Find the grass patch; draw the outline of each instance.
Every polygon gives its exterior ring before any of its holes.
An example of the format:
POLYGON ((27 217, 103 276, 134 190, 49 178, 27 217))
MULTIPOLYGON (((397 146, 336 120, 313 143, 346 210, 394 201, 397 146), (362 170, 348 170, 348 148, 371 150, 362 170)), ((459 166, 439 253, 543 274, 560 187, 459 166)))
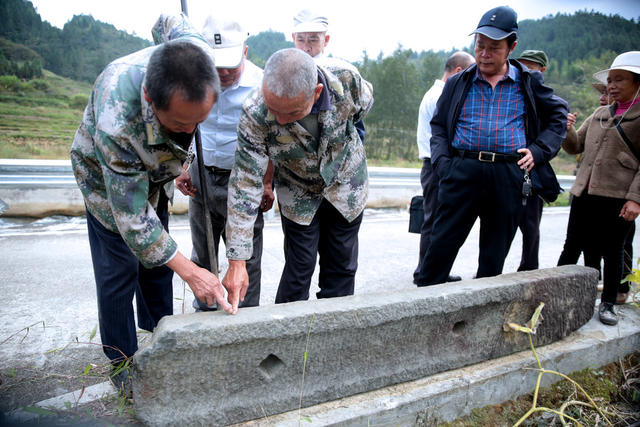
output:
POLYGON ((371 159, 367 158, 367 165, 375 167, 384 167, 407 168, 421 168, 423 161, 420 159, 411 160, 399 159, 387 160, 375 159, 371 159))
POLYGON ((67 140, 53 140, 47 139, 29 140, 22 138, 8 138, 0 135, 0 158, 17 159, 69 159, 69 153, 73 136, 67 140))
POLYGON ((570 199, 571 195, 569 191, 569 189, 564 189, 566 190, 559 194, 557 199, 553 202, 548 204, 548 206, 553 207, 565 207, 570 205, 570 199))
MULTIPOLYGON (((613 425, 627 426, 640 419, 640 351, 626 357, 619 363, 614 363, 598 368, 592 368, 573 373, 568 376, 582 386, 585 390, 607 414, 613 425)), ((500 404, 474 409, 469 415, 448 423, 440 424, 445 427, 511 426, 531 408, 533 395, 529 394, 500 404)), ((565 402, 584 399, 575 386, 565 379, 550 386, 541 388, 538 397, 539 405, 557 409, 561 407, 565 402)), ((586 426, 596 426, 605 425, 595 410, 579 406, 569 406, 566 411, 567 415, 573 417, 586 426)), ((556 414, 542 413, 526 420, 522 425, 527 426, 562 426, 556 414)))
POLYGON ((0 158, 15 158, 68 159, 70 147, 77 128, 81 121, 84 108, 91 90, 90 84, 63 78, 45 70, 43 78, 24 82, 12 76, 0 76, 0 158))

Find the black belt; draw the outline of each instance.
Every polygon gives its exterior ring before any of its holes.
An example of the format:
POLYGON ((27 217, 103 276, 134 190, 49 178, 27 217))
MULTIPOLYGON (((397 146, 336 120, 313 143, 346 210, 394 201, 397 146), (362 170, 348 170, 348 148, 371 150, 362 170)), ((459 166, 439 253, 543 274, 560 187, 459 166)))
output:
POLYGON ((497 162, 515 162, 519 161, 523 157, 518 154, 510 154, 498 153, 486 151, 470 151, 453 149, 455 154, 461 157, 467 158, 471 158, 475 159, 479 161, 492 163, 497 162))
POLYGON ((205 165, 205 169, 206 169, 210 172, 217 175, 230 175, 231 171, 230 169, 218 168, 220 167, 213 166, 209 166, 205 165))

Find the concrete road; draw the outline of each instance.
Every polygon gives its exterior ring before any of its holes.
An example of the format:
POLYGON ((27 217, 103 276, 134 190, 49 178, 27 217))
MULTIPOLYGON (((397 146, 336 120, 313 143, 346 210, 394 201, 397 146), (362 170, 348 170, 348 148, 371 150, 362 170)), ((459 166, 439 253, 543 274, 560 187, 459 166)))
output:
MULTIPOLYGON (((0 413, 78 389, 79 381, 88 384, 105 381, 99 370, 107 365, 99 344, 94 280, 84 217, 53 217, 36 221, 0 219, 0 279, 3 301, 0 307, 0 413), (82 374, 90 363, 94 365, 87 376, 82 374), (31 379, 39 386, 33 387, 23 385, 31 379)), ((413 289, 412 274, 418 260, 419 235, 407 233, 409 216, 405 210, 367 210, 361 227, 359 264, 355 293, 388 292, 397 289, 413 289)), ((273 303, 283 263, 281 224, 276 216, 265 223, 261 305, 273 303)), ((568 208, 546 208, 541 225, 540 268, 555 267, 565 237, 568 208)), ((477 267, 478 245, 478 223, 459 253, 452 272, 466 279, 472 278, 477 267)), ((171 217, 170 231, 178 243, 181 251, 188 256, 192 250, 187 216, 171 217)), ((174 313, 192 312, 190 289, 175 275, 174 284, 174 313)), ((507 259, 504 272, 514 272, 519 264, 522 236, 518 233, 507 259)), ((312 283, 311 298, 316 298, 317 270, 312 283)), ((638 236, 633 245, 636 256, 640 253, 638 236)), ((148 339, 150 334, 140 333, 140 340, 148 339)), ((222 258, 221 269, 226 270, 226 259, 222 258)))

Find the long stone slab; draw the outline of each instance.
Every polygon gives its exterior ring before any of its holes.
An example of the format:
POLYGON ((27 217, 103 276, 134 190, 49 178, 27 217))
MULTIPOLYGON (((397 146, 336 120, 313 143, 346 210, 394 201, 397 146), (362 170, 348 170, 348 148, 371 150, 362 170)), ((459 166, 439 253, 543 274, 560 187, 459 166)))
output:
POLYGON ((504 329, 505 322, 526 323, 540 302, 544 302, 543 320, 534 339, 535 346, 545 345, 567 336, 591 319, 596 296, 598 276, 595 270, 579 266, 565 266, 556 268, 406 290, 401 292, 363 295, 243 309, 235 316, 218 313, 199 313, 166 317, 158 325, 148 345, 140 349, 134 358, 134 403, 136 414, 143 422, 154 425, 193 424, 225 425, 268 416, 381 388, 506 355, 528 348, 527 336, 504 329))
MULTIPOLYGON (((237 424, 234 427, 282 427, 302 425, 312 427, 338 426, 342 427, 379 426, 435 426, 469 414, 475 408, 502 403, 534 391, 538 374, 536 362, 530 349, 510 355, 376 390, 304 408, 237 424)), ((544 368, 568 374, 588 368, 593 369, 619 361, 629 354, 640 351, 640 311, 630 304, 617 307, 621 322, 615 327, 607 326, 598 321, 597 310, 589 322, 565 339, 535 349, 544 368)), ((562 379, 556 375, 544 374, 541 385, 546 386, 562 379)))

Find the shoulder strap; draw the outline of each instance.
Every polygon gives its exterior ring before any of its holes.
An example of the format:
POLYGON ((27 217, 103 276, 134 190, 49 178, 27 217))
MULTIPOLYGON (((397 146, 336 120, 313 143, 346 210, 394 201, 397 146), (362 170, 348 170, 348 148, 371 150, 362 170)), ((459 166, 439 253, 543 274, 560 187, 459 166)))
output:
MULTIPOLYGON (((620 125, 619 121, 617 124, 616 122, 616 128, 622 138, 636 158, 636 159, 640 160, 640 157, 636 151, 632 143, 620 125)), ((613 118, 615 114, 615 109, 613 105, 612 104, 609 108, 610 113, 613 118)))

